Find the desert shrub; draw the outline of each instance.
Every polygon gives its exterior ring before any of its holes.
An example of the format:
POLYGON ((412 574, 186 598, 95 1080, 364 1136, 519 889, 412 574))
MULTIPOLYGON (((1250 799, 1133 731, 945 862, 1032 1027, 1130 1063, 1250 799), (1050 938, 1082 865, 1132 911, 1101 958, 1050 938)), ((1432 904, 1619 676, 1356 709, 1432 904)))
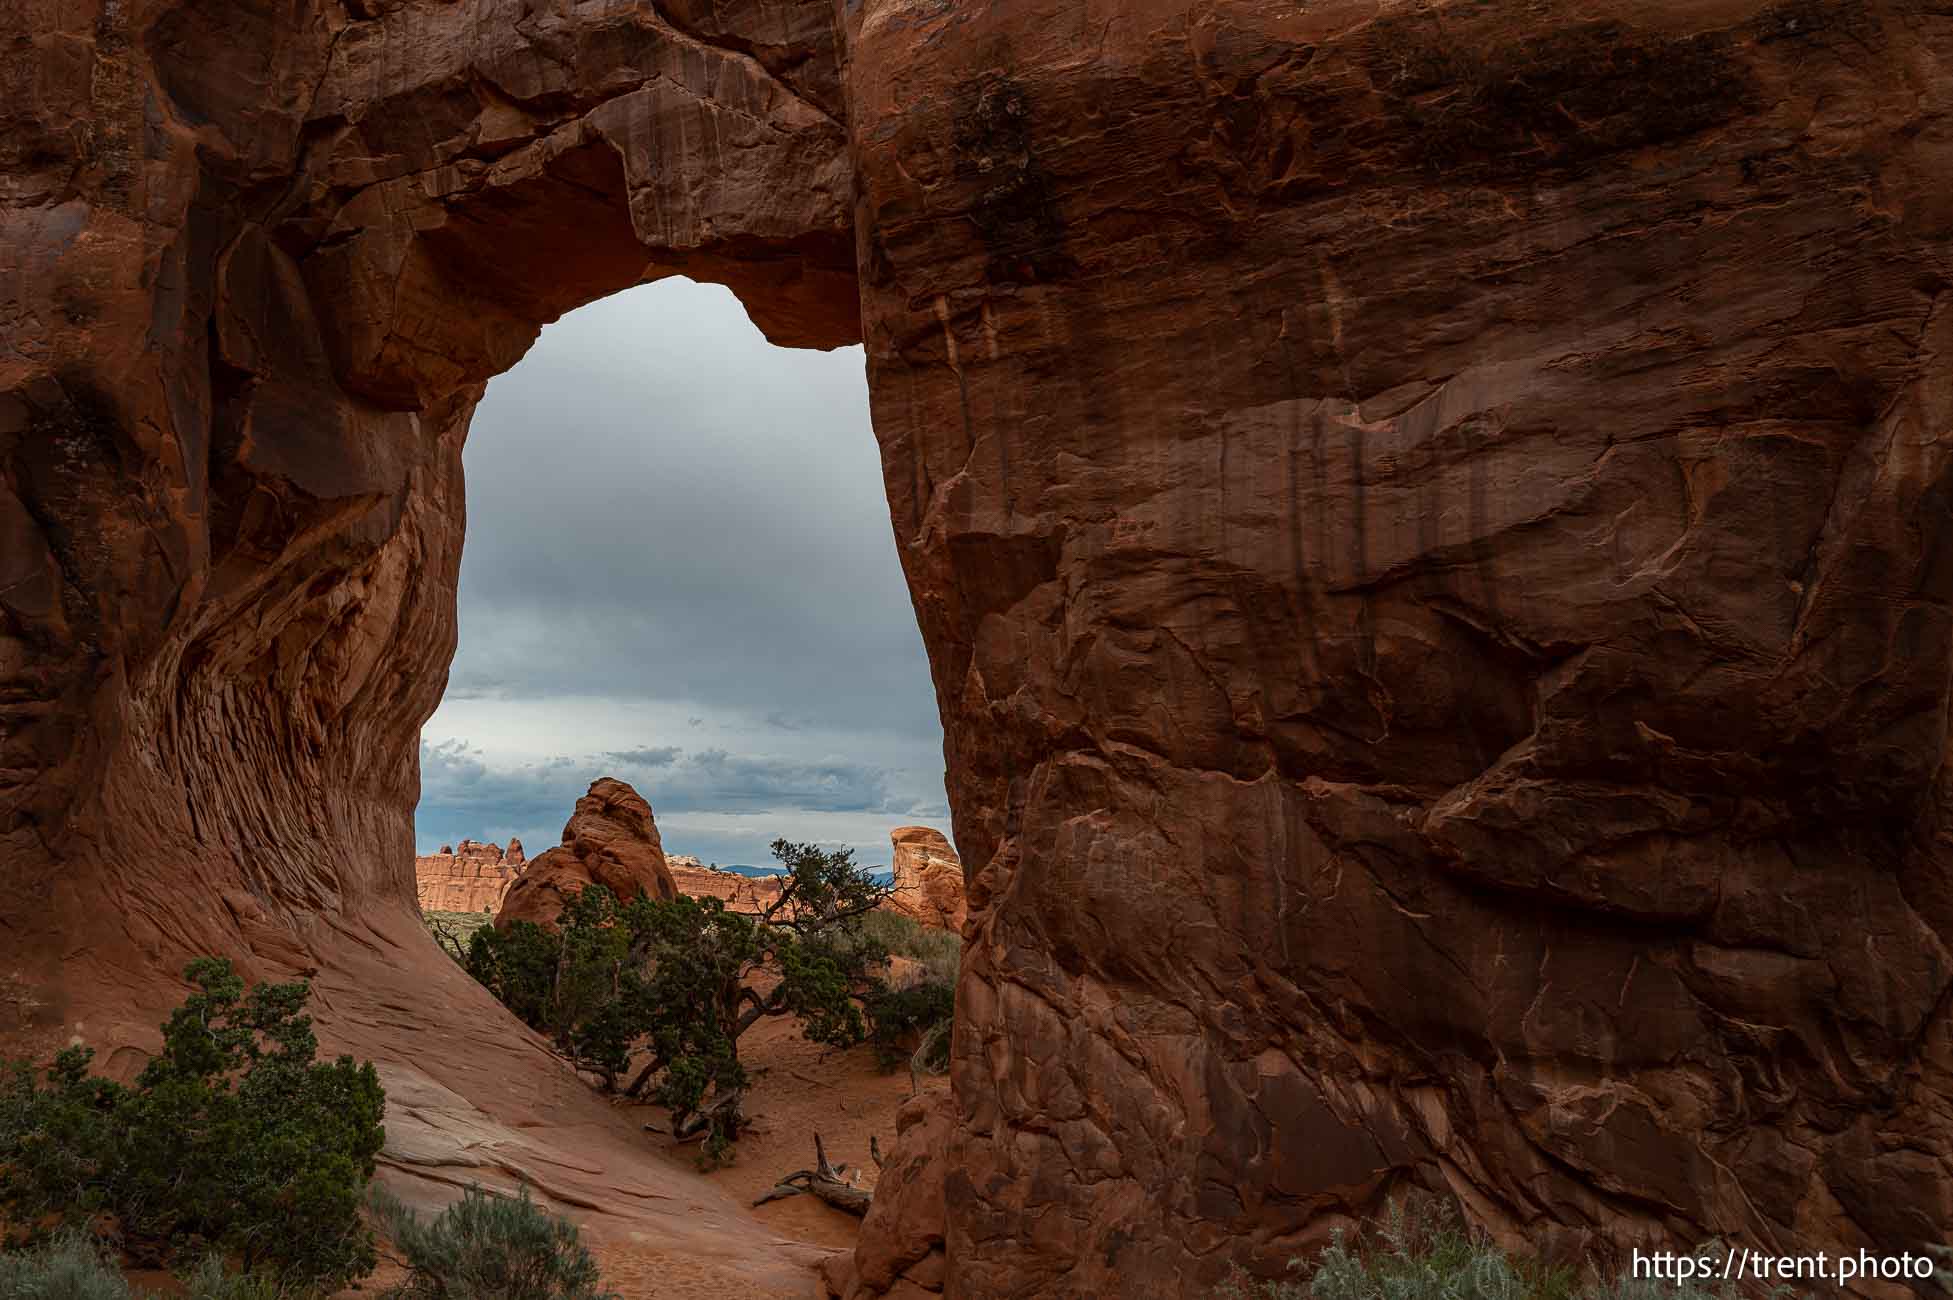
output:
POLYGON ((1453 1206, 1410 1208, 1394 1202, 1384 1217, 1353 1236, 1338 1231, 1316 1262, 1290 1261, 1293 1278, 1258 1282, 1239 1272, 1215 1292, 1216 1300, 1734 1300, 1735 1294, 1693 1284, 1625 1276, 1583 1284, 1571 1269, 1513 1257, 1462 1225, 1453 1206))
POLYGON ((470 940, 476 931, 493 922, 493 912, 467 912, 422 911, 421 916, 424 924, 443 951, 459 964, 466 966, 470 940))
POLYGON ((182 1280, 189 1300, 288 1300, 297 1295, 310 1292, 290 1290, 265 1273, 229 1269, 220 1255, 208 1254, 182 1280))
POLYGON ((900 956, 917 962, 922 966, 921 981, 954 986, 959 972, 962 946, 961 937, 956 932, 923 925, 909 917, 886 911, 878 910, 861 917, 863 935, 884 947, 891 956, 900 956))
POLYGON ((248 990, 227 960, 208 958, 191 963, 185 974, 196 989, 163 1025, 163 1047, 129 1087, 88 1073, 93 1052, 76 1046, 59 1053, 43 1084, 26 1064, 11 1064, 0 1078, 0 1208, 18 1223, 52 1215, 73 1226, 107 1217, 127 1257, 144 1266, 177 1263, 217 1250, 237 1258, 247 1273, 265 1272, 285 1286, 333 1290, 372 1270, 376 1257, 358 1209, 383 1139, 384 1096, 373 1068, 343 1056, 333 1063, 316 1062, 317 1041, 302 1008, 310 992, 306 983, 260 984, 248 990))
POLYGON ((0 1253, 0 1300, 134 1300, 129 1284, 92 1237, 78 1230, 68 1229, 56 1233, 35 1249, 0 1253))
POLYGON ((953 984, 925 980, 905 985, 884 984, 870 994, 865 1004, 872 1027, 871 1038, 882 1068, 890 1071, 916 1055, 915 1066, 938 1073, 948 1067, 949 1029, 954 1013, 955 990, 953 984))
POLYGON ((588 887, 569 899, 555 929, 517 922, 502 931, 479 929, 471 939, 466 968, 527 1024, 548 1035, 576 1064, 595 1070, 612 1090, 636 1057, 645 1059, 624 1091, 670 1107, 679 1136, 703 1136, 708 1160, 727 1158, 741 1123, 737 1099, 749 1079, 738 1055, 737 1040, 763 1017, 794 1016, 809 1040, 842 1047, 863 1041, 870 1031, 859 1002, 872 992, 888 951, 862 928, 864 919, 892 891, 852 863, 852 852, 776 840, 772 850, 785 869, 780 895, 759 916, 729 911, 718 898, 635 899, 623 906, 603 887, 588 887))
POLYGON ((406 1263, 410 1275, 390 1296, 452 1300, 615 1300, 614 1294, 600 1289, 600 1269, 572 1224, 537 1207, 524 1186, 516 1198, 496 1196, 473 1187, 429 1224, 376 1184, 369 1195, 369 1206, 406 1263))
MULTIPOLYGON (((77 1229, 61 1229, 35 1248, 0 1254, 0 1300, 150 1300, 149 1294, 133 1288, 96 1238, 77 1229)), ((291 1294, 266 1274, 229 1271, 220 1256, 211 1253, 181 1279, 186 1300, 282 1300, 291 1294)))

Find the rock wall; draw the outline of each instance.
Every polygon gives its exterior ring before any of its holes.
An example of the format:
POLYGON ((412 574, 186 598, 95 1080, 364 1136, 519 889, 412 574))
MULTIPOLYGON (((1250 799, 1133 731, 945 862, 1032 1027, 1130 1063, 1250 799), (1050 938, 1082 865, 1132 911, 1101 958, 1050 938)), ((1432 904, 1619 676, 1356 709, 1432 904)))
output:
POLYGON ((891 832, 892 861, 891 869, 895 894, 883 904, 886 909, 933 927, 960 932, 967 913, 962 865, 946 837, 932 828, 909 826, 891 832))
POLYGON ((439 853, 415 857, 415 878, 418 905, 422 911, 465 912, 492 912, 497 910, 524 863, 520 841, 512 839, 506 851, 498 845, 465 839, 456 846, 443 845, 439 853))
MULTIPOLYGON (((514 1115, 539 1058, 511 1029, 482 1030, 466 1061, 432 1062, 383 991, 438 977, 440 957, 407 923, 416 730, 443 688, 463 512, 459 454, 473 402, 555 314, 675 269, 732 284, 776 341, 823 346, 864 338, 892 520, 939 693, 970 912, 942 1190, 948 1294, 1198 1295, 1236 1259, 1265 1273, 1402 1186, 1445 1188, 1500 1238, 1567 1252, 1725 1235, 1780 1249, 1906 1248, 1953 1226, 1952 829, 1946 698, 1953 634, 1947 447, 1953 427, 1953 11, 1941 0, 1547 0, 1537 4, 1131 0, 598 1, 28 0, 0 88, 0 762, 0 1005, 8 1046, 50 1047, 77 1031, 140 1045, 187 954, 230 950, 261 972, 316 967, 337 1000, 321 1032, 425 1073, 491 1115, 514 1115)), ((479 1015, 464 989, 427 1015, 479 1015)))
POLYGON ((956 843, 970 867, 970 923, 952 1075, 961 1118, 945 1165, 950 1294, 1197 1295, 1235 1257, 1265 1275, 1396 1188, 1436 1186, 1506 1242, 1615 1260, 1628 1245, 1727 1234, 1792 1249, 1905 1247, 1953 1227, 1947 722, 1953 423, 1953 13, 1942 3, 1558 0, 1536 5, 1018 2, 974 9, 893 2, 849 7, 849 76, 867 348, 893 516, 942 702, 956 843))
POLYGON ((746 877, 738 873, 708 868, 696 858, 685 855, 675 855, 667 858, 668 870, 679 893, 691 897, 714 897, 723 901, 729 911, 757 914, 779 899, 782 885, 775 879, 746 877))
POLYGON ((8 6, 0 101, 0 1054, 49 1052, 79 1035, 115 1070, 134 1070, 196 954, 227 953, 253 978, 311 973, 324 1046, 375 1059, 396 1101, 384 1163, 403 1194, 525 1180, 550 1202, 665 1243, 735 1295, 795 1272, 793 1252, 708 1185, 637 1159, 641 1137, 551 1062, 545 1049, 437 951, 412 912, 418 728, 445 689, 463 525, 461 446, 485 381, 520 357, 542 323, 589 299, 676 271, 733 285, 777 341, 828 347, 858 339, 851 185, 830 5, 753 0, 734 6, 497 0, 29 0, 8 6))

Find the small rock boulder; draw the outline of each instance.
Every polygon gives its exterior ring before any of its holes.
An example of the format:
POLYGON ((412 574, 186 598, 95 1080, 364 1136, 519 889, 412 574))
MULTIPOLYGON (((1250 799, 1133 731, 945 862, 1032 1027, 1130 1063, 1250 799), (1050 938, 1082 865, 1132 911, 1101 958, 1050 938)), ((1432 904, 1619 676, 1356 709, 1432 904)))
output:
POLYGON ((933 1294, 943 1290, 946 1268, 945 1252, 947 1154, 958 1118, 952 1096, 939 1093, 911 1098, 896 1114, 896 1142, 886 1158, 854 1251, 824 1260, 819 1272, 829 1300, 875 1300, 933 1294))

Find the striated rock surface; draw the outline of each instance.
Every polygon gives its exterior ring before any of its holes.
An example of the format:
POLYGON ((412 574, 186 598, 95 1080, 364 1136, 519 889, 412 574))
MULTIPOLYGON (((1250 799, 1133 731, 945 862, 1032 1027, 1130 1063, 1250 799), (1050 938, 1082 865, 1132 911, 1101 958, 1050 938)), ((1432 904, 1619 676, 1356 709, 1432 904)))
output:
POLYGON ((847 20, 865 330, 894 522, 942 702, 955 837, 971 876, 945 1201, 951 1295, 1200 1295, 1234 1257, 1264 1275, 1407 1184, 1441 1188, 1505 1243, 1618 1260, 1629 1245, 1709 1237, 1896 1250, 1953 1226, 1953 888, 1946 677, 1953 638, 1953 188, 1953 12, 1943 3, 1816 2, 1091 5, 1025 0, 980 11, 865 2, 847 20))
POLYGON ((677 271, 735 285, 773 338, 828 347, 858 338, 850 182, 831 4, 524 4, 511 0, 138 0, 10 5, 0 79, 0 793, 0 1054, 48 1052, 80 1034, 118 1069, 134 1069, 195 955, 227 953, 255 978, 315 969, 324 1049, 377 1059, 404 1108, 388 1118, 387 1176, 404 1190, 445 1196, 471 1181, 528 1182, 557 1205, 711 1265, 717 1294, 806 1290, 798 1256, 703 1182, 642 1160, 640 1139, 439 954, 413 914, 417 728, 440 698, 454 642, 454 589, 462 539, 461 445, 484 383, 519 357, 543 322, 590 298, 677 271))
POLYGON ((882 907, 929 926, 960 931, 967 913, 962 865, 946 837, 937 830, 911 825, 891 832, 893 882, 896 892, 882 907))
POLYGON ((622 903, 641 896, 669 899, 678 896, 649 804, 629 784, 606 776, 593 782, 564 827, 561 844, 530 861, 505 896, 493 923, 500 929, 519 919, 549 926, 558 918, 567 899, 590 885, 603 885, 622 903))
MULTIPOLYGON (((1442 1188, 1499 1239, 1571 1254, 1724 1237, 1779 1250, 1910 1249, 1953 1226, 1953 765, 1946 762, 1953 641, 1953 12, 1943 0, 1542 0, 1535 4, 1122 0, 644 2, 30 0, 0 58, 0 1047, 148 1044, 188 956, 225 951, 259 975, 318 968, 327 1048, 374 1054, 510 1134, 553 1123, 586 1137, 577 1170, 627 1164, 623 1137, 532 1042, 464 988, 411 919, 417 729, 443 689, 463 512, 460 453, 473 403, 550 318, 588 299, 674 271, 730 283, 775 340, 825 347, 864 338, 892 521, 935 677, 970 911, 942 1189, 948 1295, 1202 1295, 1233 1261, 1267 1273, 1402 1186, 1442 1188)), ((647 1232, 695 1226, 669 1186, 622 1191, 564 1167, 565 1199, 630 1206, 647 1232)), ((479 1150, 459 1119, 388 1161, 457 1184, 479 1150)), ((777 1248, 732 1227, 719 1236, 780 1264, 777 1248)))
POLYGON ((465 839, 457 846, 443 845, 439 853, 415 858, 416 889, 419 905, 422 911, 476 912, 497 910, 520 870, 524 861, 519 840, 511 840, 508 852, 496 845, 465 839))

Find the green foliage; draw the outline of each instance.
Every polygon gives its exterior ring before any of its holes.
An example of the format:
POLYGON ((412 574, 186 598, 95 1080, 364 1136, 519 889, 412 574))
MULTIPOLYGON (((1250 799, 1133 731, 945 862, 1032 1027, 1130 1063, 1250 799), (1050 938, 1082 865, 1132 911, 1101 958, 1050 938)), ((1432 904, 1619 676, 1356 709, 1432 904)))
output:
POLYGON ((541 1032, 551 1033, 558 1018, 553 1010, 554 989, 562 946, 558 934, 529 921, 515 921, 505 930, 485 926, 471 936, 464 964, 469 974, 486 987, 522 1021, 541 1032))
POLYGON ((58 1232, 34 1250, 0 1253, 0 1300, 135 1300, 131 1287, 90 1236, 77 1230, 68 1229, 58 1232))
POLYGON ((466 912, 422 911, 423 922, 440 947, 454 960, 465 967, 467 963, 468 948, 474 934, 493 920, 493 912, 466 912))
POLYGON ((214 1253, 206 1256, 182 1280, 190 1300, 283 1300, 297 1293, 282 1286, 272 1277, 262 1272, 238 1271, 227 1268, 223 1259, 214 1253))
POLYGON ((919 963, 923 969, 921 981, 955 986, 960 968, 962 940, 956 932, 922 924, 912 918, 888 911, 876 911, 861 917, 862 932, 870 940, 879 944, 892 956, 900 956, 919 963))
MULTIPOLYGON (((33 1249, 0 1254, 0 1300, 152 1300, 151 1294, 134 1289, 97 1240, 77 1229, 61 1229, 33 1249)), ((186 1300, 280 1300, 288 1294, 268 1275, 228 1271, 221 1257, 211 1253, 181 1279, 186 1300)))
POLYGON ((371 1065, 356 1065, 350 1057, 319 1064, 311 1020, 300 1013, 310 991, 305 983, 245 985, 225 959, 192 962, 185 974, 196 989, 163 1026, 164 1046, 129 1087, 88 1074, 93 1052, 75 1046, 58 1055, 42 1086, 26 1064, 12 1064, 0 1078, 0 1206, 18 1220, 53 1214, 71 1223, 109 1214, 126 1253, 139 1263, 162 1264, 216 1250, 238 1257, 247 1272, 266 1271, 287 1286, 335 1288, 369 1272, 376 1259, 358 1207, 383 1139, 384 1095, 371 1065))
POLYGON ((1240 1273, 1216 1290, 1216 1300, 1734 1300, 1735 1295, 1690 1284, 1626 1276, 1583 1285, 1572 1270, 1512 1257, 1462 1226, 1453 1207, 1408 1212, 1402 1203, 1393 1203, 1383 1220, 1369 1224, 1354 1239, 1339 1231, 1312 1267, 1299 1259, 1289 1262, 1293 1278, 1257 1282, 1240 1273))
POLYGON ((463 1198, 427 1224, 377 1184, 369 1195, 369 1206, 404 1258, 410 1276, 389 1296, 446 1300, 616 1300, 614 1294, 600 1289, 600 1270, 572 1223, 545 1212, 532 1201, 525 1185, 516 1199, 489 1195, 476 1186, 465 1190, 463 1198))
POLYGON ((938 1073, 948 1067, 949 1029, 954 1013, 955 986, 927 980, 903 986, 883 984, 867 998, 867 1013, 872 1024, 872 1038, 880 1065, 886 1070, 893 1069, 920 1052, 916 1065, 938 1073))
POLYGON ((554 930, 518 921, 504 931, 477 929, 467 952, 467 970, 527 1024, 548 1036, 576 1063, 598 1072, 611 1090, 636 1057, 648 1057, 626 1090, 670 1107, 681 1135, 703 1128, 709 1161, 727 1158, 741 1122, 736 1101, 749 1079, 736 1051, 738 1039, 764 1016, 793 1016, 811 1041, 845 1047, 865 1040, 870 1032, 860 1005, 888 957, 887 948, 865 930, 865 920, 890 891, 854 864, 851 852, 776 840, 772 851, 785 869, 780 896, 759 916, 730 911, 716 898, 635 899, 623 906, 603 887, 587 887, 569 900, 554 930))

